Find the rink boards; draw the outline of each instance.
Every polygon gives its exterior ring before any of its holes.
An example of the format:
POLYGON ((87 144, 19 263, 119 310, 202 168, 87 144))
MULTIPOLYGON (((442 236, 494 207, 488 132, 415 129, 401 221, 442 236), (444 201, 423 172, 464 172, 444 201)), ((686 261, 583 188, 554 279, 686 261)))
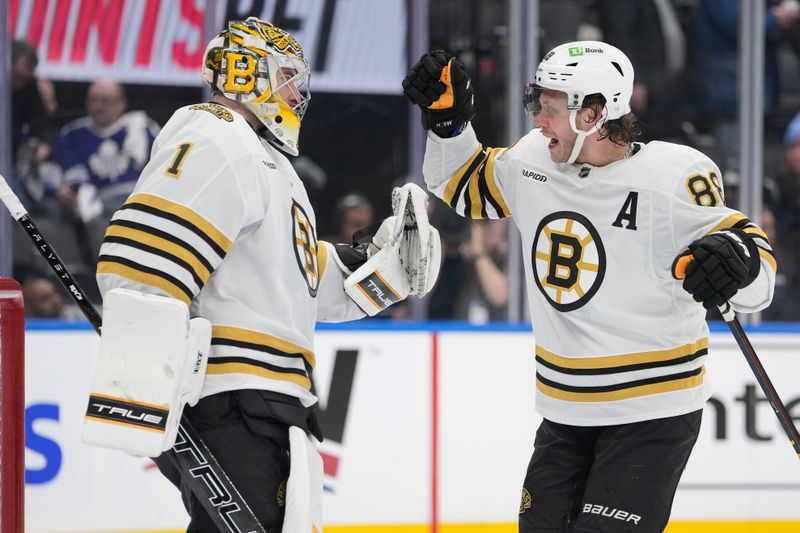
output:
MULTIPOLYGON (((315 388, 321 399, 322 419, 327 438, 321 449, 326 468, 324 510, 327 531, 334 533, 365 532, 428 532, 435 522, 441 533, 515 532, 522 482, 539 419, 533 409, 534 382, 533 337, 528 329, 504 326, 475 327, 439 324, 396 326, 374 323, 321 329, 316 340, 315 388)), ((159 475, 151 461, 81 444, 80 433, 98 337, 86 327, 38 322, 31 324, 26 336, 26 529, 29 533, 180 531, 188 522, 177 491, 159 475)), ((669 533, 697 531, 800 532, 800 461, 794 453, 729 332, 715 326, 707 366, 715 397, 706 408, 701 436, 678 491, 669 533)), ((772 328, 751 332, 751 339, 791 415, 800 420, 800 328, 772 328)))

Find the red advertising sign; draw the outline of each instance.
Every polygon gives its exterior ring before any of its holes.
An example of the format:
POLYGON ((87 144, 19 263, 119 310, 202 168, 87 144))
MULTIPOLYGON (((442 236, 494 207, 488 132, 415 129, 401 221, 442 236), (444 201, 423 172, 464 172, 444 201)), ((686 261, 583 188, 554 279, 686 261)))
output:
MULTIPOLYGON (((195 86, 201 83, 200 69, 204 50, 210 36, 205 35, 206 0, 10 0, 10 35, 31 41, 38 50, 40 63, 37 73, 42 77, 65 80, 85 80, 112 78, 122 82, 195 86)), ((274 2, 234 0, 218 0, 213 19, 221 22, 211 25, 220 30, 226 20, 256 16, 274 23, 296 36, 303 46, 312 69, 312 88, 320 91, 398 94, 406 64, 405 55, 406 13, 404 0, 283 0, 274 2)))

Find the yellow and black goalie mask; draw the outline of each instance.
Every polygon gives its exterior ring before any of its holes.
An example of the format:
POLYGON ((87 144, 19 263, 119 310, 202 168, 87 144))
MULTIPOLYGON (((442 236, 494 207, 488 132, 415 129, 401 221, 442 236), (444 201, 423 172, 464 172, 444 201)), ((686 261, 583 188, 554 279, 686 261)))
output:
POLYGON ((227 29, 211 40, 206 49, 204 65, 204 80, 214 89, 218 90, 225 96, 240 103, 256 115, 266 128, 269 140, 279 148, 290 155, 298 155, 298 139, 301 122, 310 100, 309 83, 309 67, 301 47, 292 35, 268 22, 251 17, 243 21, 230 21, 227 29))

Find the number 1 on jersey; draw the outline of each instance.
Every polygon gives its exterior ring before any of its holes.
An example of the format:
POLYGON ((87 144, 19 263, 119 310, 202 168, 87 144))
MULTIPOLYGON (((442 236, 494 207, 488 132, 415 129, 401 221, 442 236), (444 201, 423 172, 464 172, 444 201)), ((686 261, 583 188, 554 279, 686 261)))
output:
POLYGON ((175 155, 170 166, 166 171, 167 175, 177 179, 179 178, 182 170, 182 166, 188 153, 192 149, 193 145, 192 143, 181 143, 178 147, 175 155))

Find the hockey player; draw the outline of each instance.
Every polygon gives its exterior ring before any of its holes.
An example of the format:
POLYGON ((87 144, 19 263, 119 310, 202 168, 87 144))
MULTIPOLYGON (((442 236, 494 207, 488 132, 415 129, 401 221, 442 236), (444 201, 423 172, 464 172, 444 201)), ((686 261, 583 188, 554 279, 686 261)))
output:
POLYGON ((520 231, 530 310, 536 341, 536 410, 544 419, 536 434, 535 447, 523 486, 519 520, 521 533, 659 532, 666 528, 677 484, 698 435, 703 406, 710 394, 705 375, 708 334, 705 311, 729 301, 738 311, 753 312, 765 308, 772 299, 776 263, 765 234, 741 213, 725 207, 720 171, 712 161, 692 148, 664 142, 635 143, 638 132, 629 105, 635 73, 623 52, 603 42, 572 42, 557 47, 545 55, 523 96, 527 111, 535 116, 535 128, 506 149, 481 146, 469 122, 473 115, 472 85, 459 62, 440 50, 423 55, 402 83, 408 99, 421 107, 423 127, 429 131, 423 169, 428 188, 463 216, 474 218, 513 217, 520 231), (673 264, 683 256, 692 257, 683 284, 673 277, 673 264))
POLYGON ((373 236, 352 246, 318 242, 314 214, 303 185, 284 154, 297 155, 299 128, 309 102, 309 66, 296 39, 268 22, 252 18, 233 22, 208 44, 202 75, 213 91, 212 101, 178 109, 156 138, 150 159, 129 199, 113 216, 100 251, 96 277, 104 296, 101 348, 83 435, 85 441, 154 457, 161 471, 181 490, 193 533, 217 531, 216 526, 174 466, 159 453, 172 447, 185 402, 185 413, 267 532, 320 530, 321 461, 311 445, 295 444, 289 433, 322 437, 312 410, 317 400, 311 389, 311 374, 314 367, 313 336, 316 321, 343 321, 373 315, 410 294, 423 295, 431 289, 439 269, 439 233, 427 224, 426 193, 412 184, 393 190, 394 215, 384 221, 373 236), (308 451, 312 459, 310 480, 289 478, 290 462, 303 459, 308 451), (314 517, 290 509, 292 494, 308 491, 314 517), (150 407, 149 413, 134 417, 128 406, 150 407))

